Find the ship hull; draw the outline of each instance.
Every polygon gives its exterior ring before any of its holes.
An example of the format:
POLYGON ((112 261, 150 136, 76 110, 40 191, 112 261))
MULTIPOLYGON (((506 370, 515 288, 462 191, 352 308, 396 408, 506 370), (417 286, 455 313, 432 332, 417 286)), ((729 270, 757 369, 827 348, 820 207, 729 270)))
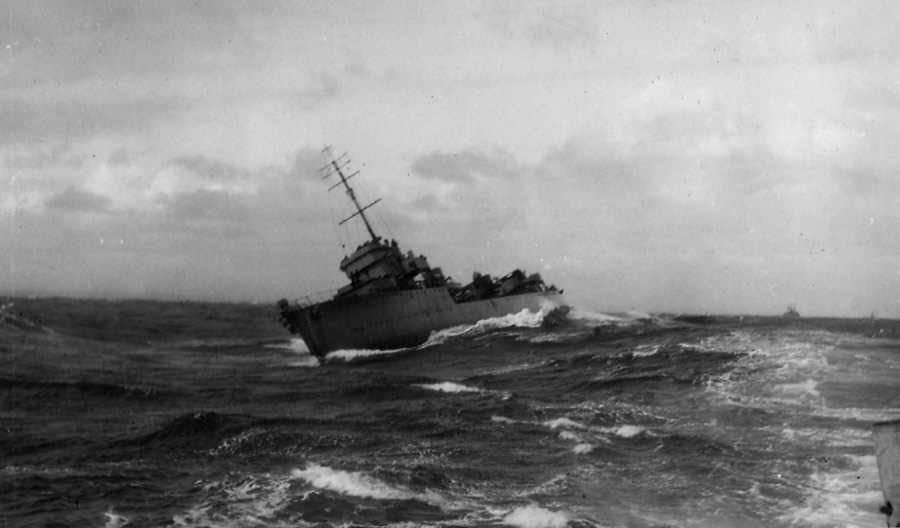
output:
POLYGON ((525 309, 536 312, 542 309, 565 306, 565 302, 560 292, 554 290, 519 294, 474 301, 456 303, 445 287, 363 295, 333 300, 304 307, 296 307, 283 311, 282 316, 286 325, 292 332, 301 336, 312 354, 321 357, 334 350, 347 349, 375 349, 384 350, 414 346, 424 343, 433 331, 460 325, 472 324, 480 320, 519 312, 525 309))

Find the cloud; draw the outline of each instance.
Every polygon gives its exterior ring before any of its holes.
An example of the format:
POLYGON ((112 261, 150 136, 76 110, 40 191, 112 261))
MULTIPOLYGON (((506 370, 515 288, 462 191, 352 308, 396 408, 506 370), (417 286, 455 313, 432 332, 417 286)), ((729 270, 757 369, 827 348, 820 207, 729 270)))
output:
POLYGON ((203 181, 216 182, 239 182, 250 178, 250 171, 232 164, 217 160, 212 160, 207 157, 202 155, 195 154, 193 155, 180 155, 170 160, 167 164, 170 167, 188 172, 193 176, 203 181))
POLYGON ((3 162, 4 167, 15 172, 64 168, 70 170, 78 170, 84 165, 87 156, 73 151, 72 144, 67 142, 51 142, 47 144, 41 142, 33 144, 21 144, 4 157, 3 162))
POLYGON ((408 205, 413 210, 421 214, 433 214, 436 212, 443 212, 447 211, 447 207, 441 203, 441 202, 432 192, 413 199, 408 205))
POLYGON ((413 174, 426 179, 434 179, 452 183, 472 183, 478 177, 491 177, 509 178, 514 177, 518 170, 514 161, 508 154, 498 151, 491 154, 475 151, 465 151, 448 154, 437 152, 418 157, 413 163, 411 169, 413 174))
POLYGON ((56 81, 70 82, 74 80, 102 77, 123 78, 148 78, 160 74, 187 73, 218 68, 241 59, 250 60, 257 48, 248 25, 249 13, 241 13, 239 4, 218 3, 214 5, 201 2, 173 5, 149 3, 126 3, 104 0, 90 0, 76 5, 45 1, 10 4, 8 16, 17 22, 9 27, 14 40, 20 43, 15 62, 31 66, 13 83, 22 86, 51 77, 56 81))
POLYGON ((599 41, 598 12, 594 9, 585 9, 582 5, 560 3, 536 7, 531 5, 525 6, 518 2, 497 2, 491 13, 492 23, 501 33, 539 46, 561 51, 566 51, 573 48, 593 48, 599 41))
POLYGON ((74 187, 70 187, 63 192, 50 196, 44 203, 45 207, 54 210, 80 212, 104 212, 108 210, 112 200, 105 196, 74 187))
POLYGON ((226 191, 201 189, 188 193, 179 193, 169 198, 160 198, 176 220, 215 220, 225 222, 237 222, 247 220, 249 216, 243 200, 226 191))
MULTIPOLYGON (((285 165, 246 167, 198 154, 182 154, 157 163, 153 157, 126 150, 113 150, 107 161, 84 168, 78 177, 92 186, 71 185, 61 192, 47 191, 59 182, 52 180, 28 180, 28 193, 42 197, 35 207, 11 206, 8 227, 0 231, 0 245, 9 248, 10 258, 1 262, 0 289, 7 291, 35 291, 83 295, 118 295, 214 298, 272 299, 306 291, 317 291, 341 285, 335 263, 340 250, 329 222, 326 189, 315 170, 325 162, 318 150, 301 149, 285 165), (313 264, 311 259, 320 251, 328 254, 325 265, 313 264), (224 284, 235 285, 230 294, 221 291, 224 284)), ((16 202, 22 202, 25 194, 17 191, 16 202)))
MULTIPOLYGON (((657 297, 679 290, 686 306, 714 306, 716 290, 758 301, 756 285, 788 290, 806 282, 807 268, 842 287, 859 261, 889 263, 900 250, 891 235, 899 231, 896 145, 899 137, 897 33, 890 23, 895 7, 849 3, 729 7, 710 4, 504 3, 408 10, 399 4, 347 11, 332 5, 274 4, 263 10, 244 3, 127 3, 99 0, 70 4, 39 1, 10 3, 7 60, 0 61, 0 157, 7 176, 0 208, 10 227, 0 230, 0 247, 12 247, 18 278, 25 271, 66 288, 73 277, 98 284, 115 274, 132 291, 257 280, 243 290, 317 290, 342 277, 334 267, 334 224, 346 216, 344 195, 315 174, 325 162, 317 149, 296 149, 331 137, 380 174, 358 180, 361 199, 386 198, 369 212, 393 220, 394 235, 452 271, 505 273, 507 265, 545 266, 549 279, 654 310, 657 297)), ((893 284, 876 265, 870 282, 893 284)))
POLYGON ((340 84, 332 75, 325 73, 321 73, 310 81, 305 88, 298 90, 294 93, 294 98, 303 109, 311 109, 325 102, 338 97, 342 92, 340 84))
POLYGON ((599 29, 595 19, 579 11, 557 5, 558 6, 549 6, 535 15, 532 19, 525 22, 524 32, 539 44, 545 44, 564 49, 570 46, 593 46, 598 43, 599 35, 599 29))
POLYGON ((145 131, 182 110, 182 100, 175 95, 161 96, 152 95, 146 98, 133 94, 129 96, 122 94, 109 98, 89 100, 70 94, 44 94, 36 93, 32 95, 0 99, 0 119, 5 124, 0 131, 0 146, 22 143, 59 142, 66 144, 76 140, 82 141, 98 135, 125 135, 145 131))

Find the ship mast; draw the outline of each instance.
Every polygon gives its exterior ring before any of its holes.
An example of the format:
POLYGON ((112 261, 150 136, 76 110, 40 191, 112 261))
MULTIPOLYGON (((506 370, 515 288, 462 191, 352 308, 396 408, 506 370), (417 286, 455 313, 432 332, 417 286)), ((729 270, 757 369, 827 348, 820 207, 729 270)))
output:
MULTIPOLYGON (((379 238, 374 231, 364 212, 364 211, 382 200, 379 198, 363 207, 359 203, 353 189, 349 184, 347 180, 359 174, 359 170, 348 176, 344 175, 336 159, 331 154, 329 146, 322 150, 328 153, 332 158, 329 164, 338 175, 341 181, 328 189, 331 190, 341 185, 345 188, 347 195, 349 196, 357 211, 348 217, 340 221, 338 225, 342 225, 356 216, 360 216, 372 240, 379 238)), ((323 168, 330 168, 328 165, 323 168)))

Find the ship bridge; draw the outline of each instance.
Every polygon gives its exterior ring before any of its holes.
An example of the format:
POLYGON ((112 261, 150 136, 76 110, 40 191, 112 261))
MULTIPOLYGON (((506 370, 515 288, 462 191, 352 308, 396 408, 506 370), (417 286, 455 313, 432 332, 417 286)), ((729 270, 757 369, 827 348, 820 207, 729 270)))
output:
POLYGON ((395 240, 385 241, 378 237, 362 245, 355 251, 340 262, 340 270, 346 274, 350 280, 350 284, 339 290, 338 296, 355 295, 380 291, 387 291, 439 286, 443 285, 447 282, 440 268, 432 269, 423 255, 415 256, 411 250, 404 255, 395 240))

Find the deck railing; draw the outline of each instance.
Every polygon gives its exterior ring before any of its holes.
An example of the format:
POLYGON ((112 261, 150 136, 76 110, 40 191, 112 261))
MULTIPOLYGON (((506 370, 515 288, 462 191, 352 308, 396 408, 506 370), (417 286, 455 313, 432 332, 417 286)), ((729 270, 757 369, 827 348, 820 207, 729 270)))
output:
POLYGON ((298 307, 303 308, 326 301, 331 300, 338 291, 338 289, 334 289, 330 290, 324 291, 309 294, 301 298, 295 299, 295 303, 298 307))

